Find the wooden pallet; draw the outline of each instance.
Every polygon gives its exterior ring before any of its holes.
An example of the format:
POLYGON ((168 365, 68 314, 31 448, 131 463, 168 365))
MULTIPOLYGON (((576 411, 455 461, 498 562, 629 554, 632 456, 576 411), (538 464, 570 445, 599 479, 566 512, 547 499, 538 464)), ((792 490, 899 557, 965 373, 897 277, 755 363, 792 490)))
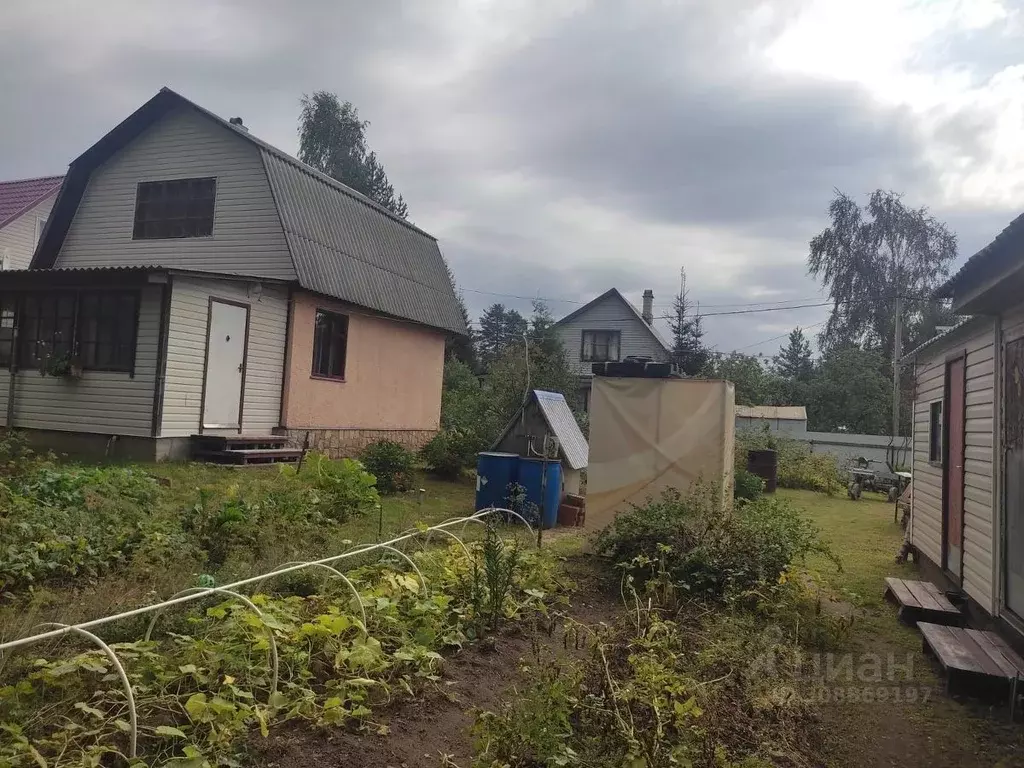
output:
POLYGON ((284 448, 250 448, 246 449, 206 450, 194 451, 194 457, 198 460, 214 463, 242 465, 276 463, 297 463, 303 454, 302 449, 284 448))
POLYGON ((964 622, 963 614, 936 585, 929 582, 908 580, 891 577, 886 577, 885 598, 900 605, 898 616, 900 620, 912 625, 922 621, 943 625, 962 626, 964 622))
POLYGON ((192 455, 195 460, 215 463, 238 465, 277 463, 295 463, 299 461, 303 453, 302 449, 286 447, 288 437, 276 435, 203 435, 192 435, 192 455))
POLYGON ((1006 702, 1014 679, 1017 675, 1024 675, 1024 661, 997 633, 921 622, 917 625, 922 634, 924 652, 937 660, 946 675, 947 691, 952 695, 969 695, 992 701, 1006 702))

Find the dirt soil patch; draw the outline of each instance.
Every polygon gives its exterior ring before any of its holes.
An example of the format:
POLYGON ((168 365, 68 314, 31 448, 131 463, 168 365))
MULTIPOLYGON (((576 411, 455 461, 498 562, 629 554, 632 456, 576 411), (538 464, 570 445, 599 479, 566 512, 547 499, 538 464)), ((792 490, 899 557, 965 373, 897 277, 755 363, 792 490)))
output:
MULTIPOLYGON (((562 621, 555 619, 553 631, 528 621, 506 627, 490 640, 470 646, 446 660, 438 687, 427 690, 415 699, 405 699, 375 713, 374 721, 387 726, 387 735, 338 729, 313 729, 306 726, 276 729, 266 741, 255 736, 250 753, 251 764, 265 768, 308 768, 312 765, 352 768, 413 768, 444 765, 443 757, 464 768, 472 761, 473 751, 469 730, 474 721, 474 710, 496 709, 502 700, 514 695, 514 686, 521 681, 519 671, 521 659, 533 657, 538 648, 556 655, 586 653, 586 649, 575 649, 573 639, 566 640, 562 621)), ((612 622, 622 607, 617 595, 600 575, 594 558, 578 556, 568 559, 567 570, 578 586, 563 614, 574 621, 590 626, 612 622)))

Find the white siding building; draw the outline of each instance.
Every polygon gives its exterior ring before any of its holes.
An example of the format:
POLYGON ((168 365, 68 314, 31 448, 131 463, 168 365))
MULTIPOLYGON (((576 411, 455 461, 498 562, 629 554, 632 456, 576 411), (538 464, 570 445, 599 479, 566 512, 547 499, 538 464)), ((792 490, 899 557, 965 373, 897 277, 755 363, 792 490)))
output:
POLYGON ((579 375, 585 403, 589 403, 589 393, 592 381, 592 362, 617 361, 629 357, 643 357, 658 361, 670 361, 671 346, 653 326, 653 291, 647 290, 644 295, 644 311, 639 311, 617 289, 613 288, 560 320, 554 326, 563 345, 570 365, 579 375))
POLYGON ((62 181, 62 175, 6 182, 0 182, 0 270, 27 269, 43 232, 62 181))

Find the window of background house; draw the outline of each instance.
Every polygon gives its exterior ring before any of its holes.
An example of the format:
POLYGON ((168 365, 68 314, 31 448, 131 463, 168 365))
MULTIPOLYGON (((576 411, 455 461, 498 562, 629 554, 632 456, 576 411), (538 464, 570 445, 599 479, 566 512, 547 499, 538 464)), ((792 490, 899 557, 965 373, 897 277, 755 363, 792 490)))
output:
POLYGON ((36 222, 36 244, 40 241, 47 222, 49 218, 46 216, 38 216, 36 222))
POLYGON ((938 463, 942 461, 943 404, 941 400, 930 403, 929 424, 929 461, 938 463))
POLYGON ((582 332, 582 360, 586 362, 592 362, 615 361, 619 360, 620 331, 594 330, 582 332))
POLYGON ((148 182, 138 183, 134 222, 133 239, 161 239, 212 236, 216 188, 216 178, 203 178, 148 182))
POLYGON ((348 316, 318 309, 315 317, 312 375, 318 377, 343 379, 345 374, 347 340, 348 316))
POLYGON ((66 355, 76 356, 84 369, 132 372, 134 365, 138 295, 130 291, 84 291, 79 293, 28 294, 23 297, 19 335, 19 368, 39 368, 47 358, 58 358, 66 355))
POLYGON ((13 339, 15 312, 14 296, 0 296, 0 367, 9 367, 13 356, 13 339))

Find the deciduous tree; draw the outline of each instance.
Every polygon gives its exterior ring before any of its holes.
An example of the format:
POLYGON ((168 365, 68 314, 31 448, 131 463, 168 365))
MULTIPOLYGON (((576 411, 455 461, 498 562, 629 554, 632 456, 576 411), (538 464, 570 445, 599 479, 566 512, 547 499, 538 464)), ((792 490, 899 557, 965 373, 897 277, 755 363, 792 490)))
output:
POLYGON ((358 110, 350 101, 341 102, 336 94, 324 91, 302 96, 299 130, 299 159, 303 162, 365 195, 402 218, 408 218, 408 208, 402 196, 396 193, 375 153, 369 149, 366 138, 366 130, 371 123, 360 119, 358 110))

